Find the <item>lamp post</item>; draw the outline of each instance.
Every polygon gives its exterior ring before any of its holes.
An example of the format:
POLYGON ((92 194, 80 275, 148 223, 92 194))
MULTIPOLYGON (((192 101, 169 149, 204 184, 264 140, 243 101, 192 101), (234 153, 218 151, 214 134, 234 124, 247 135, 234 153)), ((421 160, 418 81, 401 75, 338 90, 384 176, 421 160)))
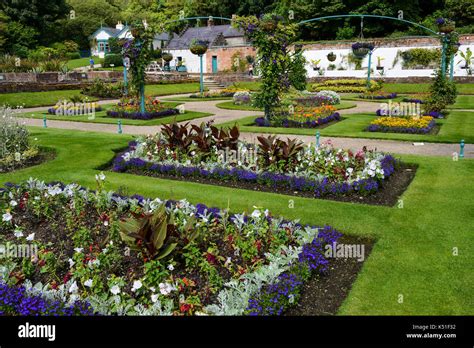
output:
POLYGON ((368 54, 368 67, 367 84, 367 89, 370 89, 371 75, 371 64, 372 50, 370 50, 368 54))
POLYGON ((200 93, 202 97, 204 91, 203 78, 203 55, 201 54, 199 55, 200 61, 200 93))
POLYGON ((123 64, 124 68, 123 70, 124 86, 124 95, 127 96, 128 94, 128 79, 127 72, 128 74, 128 69, 130 66, 130 61, 129 57, 125 57, 123 60, 123 64))

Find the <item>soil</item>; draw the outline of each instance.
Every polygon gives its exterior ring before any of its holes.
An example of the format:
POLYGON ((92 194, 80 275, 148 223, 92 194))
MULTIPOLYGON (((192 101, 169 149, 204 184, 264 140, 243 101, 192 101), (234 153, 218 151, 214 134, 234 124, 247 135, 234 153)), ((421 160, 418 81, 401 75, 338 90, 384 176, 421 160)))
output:
POLYGON ((373 240, 359 238, 348 236, 344 236, 339 240, 338 244, 364 244, 364 261, 359 261, 357 257, 347 258, 332 258, 330 262, 328 272, 321 275, 315 275, 307 282, 302 285, 302 290, 301 295, 294 307, 292 307, 283 315, 293 316, 335 315, 351 289, 353 284, 365 261, 368 257, 374 244, 373 240))
MULTIPOLYGON (((375 205, 392 206, 396 204, 399 198, 407 188, 415 176, 417 168, 416 165, 401 163, 392 175, 381 183, 379 190, 375 193, 368 195, 360 195, 356 193, 352 193, 347 195, 326 195, 317 199, 327 199, 337 201, 375 205)), ((172 175, 165 175, 154 172, 144 172, 138 169, 130 169, 125 172, 138 175, 143 175, 167 179, 200 183, 255 191, 275 193, 308 198, 316 198, 312 192, 306 191, 295 191, 284 188, 277 188, 261 185, 254 183, 227 181, 211 178, 187 177, 186 178, 172 175)))
POLYGON ((0 167, 0 173, 7 173, 37 165, 53 159, 55 157, 55 153, 53 151, 45 150, 40 150, 40 152, 34 157, 29 159, 29 160, 22 162, 15 166, 6 170, 5 169, 0 167))

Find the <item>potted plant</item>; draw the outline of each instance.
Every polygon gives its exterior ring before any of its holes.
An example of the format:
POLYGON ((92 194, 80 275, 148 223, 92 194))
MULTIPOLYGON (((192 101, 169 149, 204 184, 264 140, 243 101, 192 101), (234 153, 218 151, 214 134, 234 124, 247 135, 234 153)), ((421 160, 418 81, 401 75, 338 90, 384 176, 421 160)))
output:
POLYGON ((455 22, 448 19, 443 18, 439 18, 435 21, 438 26, 439 31, 442 33, 448 34, 454 31, 455 29, 455 22))
POLYGON ((170 53, 166 52, 162 54, 162 58, 165 62, 164 70, 167 71, 171 70, 170 69, 169 62, 173 59, 173 55, 170 53))
POLYGON ((468 46, 465 53, 461 51, 460 51, 459 55, 461 56, 462 60, 458 62, 458 64, 462 63, 464 60, 464 66, 461 67, 461 69, 469 69, 470 66, 472 61, 474 60, 474 57, 472 52, 468 46))
POLYGON ((384 68, 381 64, 382 61, 386 59, 380 56, 377 56, 377 65, 376 69, 379 70, 384 70, 384 68))
POLYGON ((335 54, 332 52, 330 52, 327 56, 327 58, 330 62, 334 62, 336 59, 337 58, 336 54, 335 54))
POLYGON ((316 71, 320 70, 319 64, 321 61, 321 59, 317 59, 319 60, 310 60, 311 63, 314 71, 316 71))
POLYGON ((208 43, 207 41, 199 40, 194 39, 191 43, 189 48, 192 53, 199 56, 205 54, 208 48, 208 43))
POLYGON ((186 72, 187 70, 185 63, 185 60, 183 59, 177 63, 177 71, 180 72, 186 72))
POLYGON ((366 42, 357 42, 352 45, 352 51, 355 56, 360 59, 364 58, 368 53, 374 49, 374 45, 370 43, 366 42))

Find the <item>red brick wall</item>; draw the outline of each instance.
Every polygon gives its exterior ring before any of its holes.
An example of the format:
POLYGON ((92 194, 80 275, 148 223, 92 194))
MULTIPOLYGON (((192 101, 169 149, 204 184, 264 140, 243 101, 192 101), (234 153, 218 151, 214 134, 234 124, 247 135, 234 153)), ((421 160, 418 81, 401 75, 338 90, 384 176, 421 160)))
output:
POLYGON ((232 60, 232 56, 237 52, 240 52, 243 60, 247 55, 255 56, 256 52, 254 48, 247 46, 242 47, 233 47, 211 48, 206 52, 206 71, 210 73, 212 72, 212 56, 217 56, 218 64, 218 71, 221 72, 225 70, 231 70, 234 63, 232 60))

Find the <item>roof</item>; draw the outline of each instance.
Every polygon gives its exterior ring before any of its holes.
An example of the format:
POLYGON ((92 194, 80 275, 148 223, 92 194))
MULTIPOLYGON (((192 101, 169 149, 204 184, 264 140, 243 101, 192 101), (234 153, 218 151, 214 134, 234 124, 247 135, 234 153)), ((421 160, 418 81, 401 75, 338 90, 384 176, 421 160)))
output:
POLYGON ((188 49, 191 43, 195 39, 208 41, 211 45, 221 34, 224 38, 237 37, 243 37, 244 33, 234 28, 230 25, 212 25, 214 26, 198 27, 191 27, 186 30, 181 36, 174 36, 170 41, 166 49, 188 49))
MULTIPOLYGON (((95 37, 96 35, 102 31, 104 31, 112 37, 117 37, 126 32, 130 30, 130 26, 126 25, 122 29, 118 29, 110 27, 102 27, 96 30, 91 36, 91 38, 95 37)), ((170 41, 170 34, 163 32, 165 33, 159 33, 154 36, 154 40, 170 41)))
POLYGON ((118 35, 121 31, 121 30, 115 28, 109 27, 101 27, 95 31, 90 37, 92 38, 96 36, 96 35, 102 31, 104 31, 112 37, 114 37, 118 35))

